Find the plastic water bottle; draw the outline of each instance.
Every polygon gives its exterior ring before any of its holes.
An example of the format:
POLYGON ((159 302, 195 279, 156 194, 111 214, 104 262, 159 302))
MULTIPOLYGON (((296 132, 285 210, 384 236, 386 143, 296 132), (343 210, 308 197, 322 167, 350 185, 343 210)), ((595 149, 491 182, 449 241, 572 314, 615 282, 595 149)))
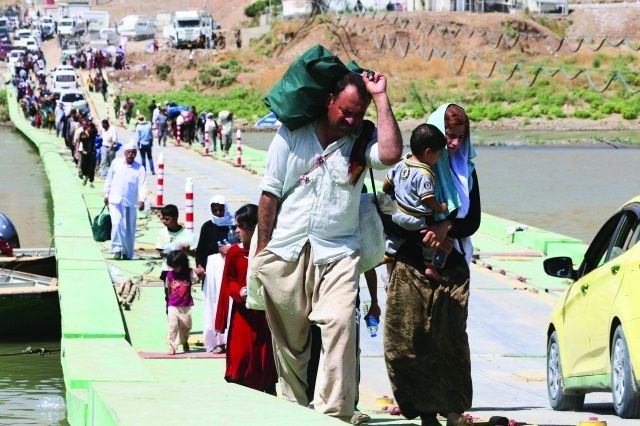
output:
POLYGON ((432 262, 433 266, 437 269, 442 269, 445 265, 447 258, 447 253, 440 249, 437 249, 433 254, 432 262))
POLYGON ((376 337, 377 335, 378 325, 379 323, 377 318, 373 316, 370 316, 366 318, 366 325, 371 337, 376 337))
POLYGON ((236 232, 234 227, 230 227, 228 232, 227 239, 228 243, 234 245, 232 244, 236 244, 240 242, 240 240, 236 232))

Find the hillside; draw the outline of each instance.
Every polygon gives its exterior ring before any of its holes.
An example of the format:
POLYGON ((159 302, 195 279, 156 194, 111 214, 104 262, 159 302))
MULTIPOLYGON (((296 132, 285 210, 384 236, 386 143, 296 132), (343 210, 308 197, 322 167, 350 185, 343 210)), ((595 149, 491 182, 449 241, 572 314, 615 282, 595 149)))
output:
POLYGON ((224 52, 198 51, 196 58, 197 68, 187 69, 187 51, 163 50, 154 54, 139 52, 130 55, 131 69, 112 76, 123 92, 179 92, 162 95, 172 98, 183 97, 207 110, 223 108, 222 102, 241 96, 238 115, 251 120, 267 111, 259 101, 295 58, 315 43, 323 44, 345 61, 353 59, 363 66, 381 71, 387 75, 394 108, 400 119, 419 119, 441 101, 454 100, 467 106, 474 121, 482 121, 487 127, 555 126, 553 120, 562 119, 564 124, 576 128, 639 128, 640 80, 639 68, 640 28, 634 24, 640 17, 640 8, 626 10, 615 8, 603 12, 577 11, 566 17, 516 14, 426 13, 377 14, 373 16, 323 15, 306 20, 279 22, 273 25, 271 32, 238 50, 231 46, 224 52), (172 68, 164 81, 153 76, 156 65, 167 64, 172 68), (589 27, 589 40, 579 39, 589 27), (198 99, 210 95, 215 99, 198 99))

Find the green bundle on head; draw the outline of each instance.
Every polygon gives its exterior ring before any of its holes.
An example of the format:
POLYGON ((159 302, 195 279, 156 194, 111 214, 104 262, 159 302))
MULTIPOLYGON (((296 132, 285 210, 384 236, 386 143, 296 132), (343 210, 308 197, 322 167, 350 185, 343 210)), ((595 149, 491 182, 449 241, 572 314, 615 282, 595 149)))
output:
POLYGON ((325 103, 327 95, 341 77, 350 71, 360 73, 365 70, 352 60, 346 66, 340 59, 327 49, 319 44, 308 50, 292 63, 283 76, 272 88, 264 100, 265 104, 288 129, 294 130, 304 126, 314 120, 325 112, 325 103))

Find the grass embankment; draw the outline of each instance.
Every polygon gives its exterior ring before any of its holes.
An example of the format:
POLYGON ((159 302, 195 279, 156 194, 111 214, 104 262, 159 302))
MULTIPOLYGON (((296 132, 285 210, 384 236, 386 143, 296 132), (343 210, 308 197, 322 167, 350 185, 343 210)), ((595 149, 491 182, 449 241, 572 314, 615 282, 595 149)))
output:
POLYGON ((6 122, 10 121, 10 119, 7 102, 7 94, 6 89, 1 89, 0 92, 0 122, 6 122))
MULTIPOLYGON (((554 77, 547 74, 554 70, 560 70, 567 75, 574 75, 580 70, 587 71, 594 84, 602 88, 614 71, 618 73, 633 91, 640 89, 640 58, 635 53, 624 53, 617 49, 608 49, 601 53, 589 52, 545 56, 509 51, 503 70, 500 65, 491 79, 485 77, 495 56, 481 64, 469 60, 460 75, 452 75, 450 65, 457 69, 462 57, 455 56, 450 64, 440 57, 427 62, 416 54, 401 58, 393 51, 375 51, 378 57, 359 59, 361 66, 374 66, 388 76, 391 101, 398 120, 423 118, 444 102, 457 102, 464 106, 474 122, 492 122, 503 119, 520 118, 520 122, 525 125, 534 120, 575 118, 598 121, 612 116, 622 121, 637 120, 640 116, 640 93, 630 94, 619 81, 614 81, 604 93, 591 89, 583 73, 570 82, 558 72, 554 77), (538 68, 546 69, 531 87, 521 81, 518 71, 509 82, 503 79, 516 63, 530 82, 538 68)), ((268 67, 259 65, 277 50, 279 38, 275 31, 251 42, 251 51, 228 55, 218 62, 214 60, 199 65, 198 75, 175 91, 151 94, 145 93, 123 93, 135 99, 141 111, 145 112, 152 99, 173 101, 182 104, 195 105, 198 111, 218 112, 223 109, 234 111, 237 118, 254 121, 268 112, 262 100, 273 83, 282 73, 272 61, 268 67)), ((165 67, 156 71, 158 79, 173 82, 173 74, 181 73, 183 66, 165 67)))

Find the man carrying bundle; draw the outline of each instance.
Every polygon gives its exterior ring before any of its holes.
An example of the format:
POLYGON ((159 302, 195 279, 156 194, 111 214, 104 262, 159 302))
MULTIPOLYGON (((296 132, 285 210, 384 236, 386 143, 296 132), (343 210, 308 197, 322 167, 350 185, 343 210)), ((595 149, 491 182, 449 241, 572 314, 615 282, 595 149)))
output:
POLYGON ((360 195, 367 167, 379 169, 388 167, 400 160, 402 152, 402 138, 386 92, 386 78, 380 73, 362 73, 348 72, 330 89, 325 101, 326 112, 311 122, 294 130, 281 125, 269 148, 264 177, 259 187, 262 191, 259 208, 258 241, 251 269, 264 288, 265 306, 275 345, 274 349, 284 397, 305 406, 310 403, 307 397, 307 368, 311 347, 310 326, 315 323, 321 330, 322 352, 313 402, 316 411, 347 420, 354 414, 356 363, 356 328, 355 307, 358 288, 359 230, 359 211, 360 195), (372 99, 377 109, 377 129, 364 130, 363 119, 372 99))

